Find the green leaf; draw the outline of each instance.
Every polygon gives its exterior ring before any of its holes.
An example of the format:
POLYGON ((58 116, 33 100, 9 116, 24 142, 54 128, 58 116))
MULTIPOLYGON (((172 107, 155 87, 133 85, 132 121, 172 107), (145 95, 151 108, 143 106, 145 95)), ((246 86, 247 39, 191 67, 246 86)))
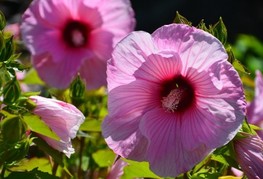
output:
POLYGON ((221 163, 228 166, 230 165, 227 159, 226 158, 230 156, 225 155, 221 154, 223 155, 213 155, 211 156, 211 160, 213 160, 221 163))
POLYGON ((37 133, 48 137, 55 140, 59 141, 60 139, 57 134, 50 129, 41 118, 35 115, 26 115, 22 117, 24 121, 28 126, 30 130, 37 133))
POLYGON ((12 164, 16 162, 17 162, 25 157, 28 152, 30 143, 31 142, 27 139, 23 140, 22 140, 16 143, 11 144, 4 142, 6 141, 1 141, 0 144, 0 165, 4 163, 8 164, 12 164))
POLYGON ((186 19, 186 18, 179 14, 178 10, 176 13, 176 15, 173 21, 175 23, 182 24, 186 24, 190 26, 192 25, 192 23, 186 19))
MULTIPOLYGON (((4 36, 2 31, 0 31, 0 53, 2 53, 2 51, 5 46, 5 41, 4 36)), ((2 59, 0 59, 0 62, 4 60, 2 59)))
POLYGON ((5 104, 12 104, 19 98, 21 91, 20 86, 17 80, 15 78, 13 79, 12 80, 7 82, 3 88, 3 92, 4 100, 3 100, 5 104))
POLYGON ((43 85, 45 84, 39 77, 35 69, 31 69, 31 71, 30 69, 23 80, 24 83, 28 84, 43 85))
POLYGON ((149 163, 147 162, 139 162, 128 160, 123 160, 125 161, 129 164, 124 168, 124 176, 123 174, 122 179, 128 179, 140 177, 151 178, 160 178, 160 177, 153 173, 149 168, 149 163))
POLYGON ((204 20, 203 18, 197 26, 197 28, 208 32, 210 33, 209 29, 207 28, 204 22, 204 20))
POLYGON ((242 128, 243 132, 249 133, 254 135, 258 134, 256 132, 248 122, 246 117, 244 121, 242 124, 242 128))
POLYGON ((210 161, 210 156, 207 156, 206 158, 196 165, 193 169, 193 173, 195 173, 201 170, 206 164, 207 163, 210 161))
POLYGON ((220 40, 223 45, 226 45, 227 41, 227 30, 225 24, 223 22, 222 18, 220 17, 218 22, 213 26, 212 27, 211 31, 214 36, 218 39, 220 40))
POLYGON ((111 165, 114 161, 116 155, 110 150, 108 149, 101 149, 103 150, 98 150, 98 151, 92 154, 92 157, 96 163, 97 163, 99 167, 107 167, 111 165))
POLYGON ((236 70, 246 74, 250 74, 248 70, 247 71, 246 67, 241 64, 240 61, 239 61, 236 59, 235 59, 232 65, 233 65, 236 70))
POLYGON ((0 10, 0 30, 3 30, 5 28, 6 24, 6 20, 4 15, 0 10))
POLYGON ((9 37, 4 40, 5 42, 4 47, 1 51, 0 56, 0 60, 2 61, 6 61, 12 56, 14 52, 13 37, 11 37, 13 36, 9 37))
POLYGON ((250 124, 249 123, 250 128, 256 131, 259 130, 263 130, 262 128, 256 125, 250 124))
POLYGON ((64 167, 63 158, 62 153, 54 149, 46 143, 43 139, 39 138, 34 138, 33 142, 41 149, 53 158, 56 163, 57 163, 62 167, 64 167))
POLYGON ((227 166, 231 166, 237 168, 238 168, 238 165, 236 161, 234 149, 233 144, 234 143, 230 142, 226 145, 216 149, 211 156, 211 160, 213 160, 221 163, 227 166))
POLYGON ((46 158, 41 158, 33 157, 35 158, 26 159, 22 159, 24 160, 20 161, 18 166, 16 166, 9 168, 10 170, 15 171, 30 171, 37 167, 39 168, 37 169, 43 172, 46 172, 51 173, 52 171, 52 167, 49 160, 46 158))
POLYGON ((0 123, 0 129, 1 133, 0 133, 2 138, 5 142, 10 144, 15 143, 19 141, 24 137, 26 130, 26 126, 24 122, 18 116, 12 115, 14 117, 9 116, 5 118, 0 123), (13 130, 14 129, 16 130, 13 130))
POLYGON ((80 76, 77 76, 73 81, 70 86, 70 94, 73 100, 79 100, 83 98, 84 97, 85 89, 86 91, 86 86, 84 82, 84 81, 81 80, 80 76))
POLYGON ((100 132, 101 130, 101 123, 103 123, 99 120, 93 119, 86 119, 82 125, 80 126, 80 130, 92 132, 100 132))
POLYGON ((42 172, 36 169, 38 168, 35 168, 34 170, 27 172, 13 172, 7 177, 5 178, 8 179, 19 179, 23 178, 27 179, 25 178, 32 179, 58 179, 60 178, 53 175, 51 175, 48 173, 42 172))

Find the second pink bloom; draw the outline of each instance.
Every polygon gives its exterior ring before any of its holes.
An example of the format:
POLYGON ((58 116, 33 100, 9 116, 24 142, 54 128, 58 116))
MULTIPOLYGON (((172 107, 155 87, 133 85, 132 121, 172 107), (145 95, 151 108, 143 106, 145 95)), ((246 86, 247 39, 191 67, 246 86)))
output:
POLYGON ((110 57, 112 50, 116 43, 133 30, 135 23, 134 14, 130 4, 129 0, 52 0, 48 1, 44 0, 34 0, 24 14, 22 18, 21 32, 24 41, 32 55, 32 62, 40 77, 48 84, 53 87, 60 88, 67 88, 74 77, 79 73, 82 78, 86 81, 88 89, 96 89, 106 84, 106 60, 110 57))

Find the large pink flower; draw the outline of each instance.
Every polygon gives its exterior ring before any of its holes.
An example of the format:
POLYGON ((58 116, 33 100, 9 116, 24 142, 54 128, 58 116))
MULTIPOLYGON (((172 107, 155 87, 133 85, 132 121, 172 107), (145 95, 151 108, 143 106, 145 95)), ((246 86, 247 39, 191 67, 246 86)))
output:
POLYGON ((237 159, 240 165, 246 176, 250 179, 262 179, 263 177, 263 142, 259 136, 243 133, 241 134, 245 137, 234 141, 234 145, 237 157, 237 159))
POLYGON ((259 136, 263 139, 263 102, 262 103, 263 97, 263 80, 261 72, 258 70, 256 71, 255 86, 255 95, 254 99, 247 107, 247 114, 248 122, 252 124, 257 125, 262 129, 261 131, 257 131, 259 136))
POLYGON ((60 88, 64 88, 68 87, 73 78, 79 73, 86 81, 88 89, 94 89, 106 84, 106 61, 110 56, 113 48, 117 42, 133 30, 135 22, 133 11, 129 0, 40 0, 34 0, 24 14, 22 18, 21 32, 24 40, 32 55, 33 64, 42 79, 48 84, 54 87, 60 88))
POLYGON ((109 94, 108 107, 109 113, 103 124, 103 134, 109 147, 120 156, 134 160, 149 161, 151 169, 160 176, 176 176, 191 169, 196 164, 217 148, 229 142, 236 134, 243 120, 246 106, 241 82, 238 74, 227 60, 228 56, 222 44, 214 37, 208 33, 195 28, 180 24, 171 24, 159 28, 151 35, 145 32, 133 32, 119 43, 114 50, 111 59, 108 63, 107 75, 109 94))
POLYGON ((66 154, 67 157, 70 157, 71 154, 74 153, 74 148, 72 147, 71 140, 76 137, 76 134, 81 124, 84 122, 85 118, 83 114, 74 106, 65 102, 54 99, 46 98, 38 96, 31 96, 30 99, 36 103, 36 107, 33 111, 33 113, 41 117, 41 118, 60 138, 60 142, 42 135, 39 136, 44 139, 51 147, 66 154))

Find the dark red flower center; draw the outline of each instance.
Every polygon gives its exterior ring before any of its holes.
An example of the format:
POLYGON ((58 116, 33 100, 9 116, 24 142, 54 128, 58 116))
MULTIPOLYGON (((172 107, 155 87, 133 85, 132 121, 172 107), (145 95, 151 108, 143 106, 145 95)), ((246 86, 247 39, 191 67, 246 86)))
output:
POLYGON ((80 21, 72 20, 73 21, 69 21, 64 28, 63 31, 62 37, 66 44, 70 47, 75 48, 84 47, 86 46, 88 42, 88 38, 90 30, 88 26, 80 21))
POLYGON ((174 79, 164 81, 162 85, 161 96, 162 107, 163 107, 165 111, 170 112, 182 112, 184 111, 193 105, 195 100, 195 94, 194 89, 192 85, 187 79, 180 75, 173 78, 174 79))

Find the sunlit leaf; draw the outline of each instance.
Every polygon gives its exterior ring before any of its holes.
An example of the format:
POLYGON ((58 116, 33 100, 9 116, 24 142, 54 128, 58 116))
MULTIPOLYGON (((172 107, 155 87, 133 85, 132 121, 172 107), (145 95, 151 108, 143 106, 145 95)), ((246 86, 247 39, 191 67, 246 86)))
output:
POLYGON ((238 168, 238 163, 236 161, 235 154, 233 146, 233 144, 234 143, 230 142, 228 144, 222 147, 216 149, 211 156, 211 160, 213 160, 221 163, 227 166, 230 166, 238 168))
POLYGON ((186 19, 186 18, 179 14, 178 10, 176 13, 176 15, 173 21, 175 23, 182 24, 186 24, 190 26, 191 26, 192 23, 186 19))
POLYGON ((98 166, 103 167, 107 167, 111 165, 112 165, 112 164, 114 160, 116 155, 110 150, 108 149, 102 149, 104 150, 99 150, 96 152, 92 154, 92 156, 94 160, 98 165, 98 166))
POLYGON ((210 33, 209 29, 207 28, 205 23, 203 18, 198 25, 196 27, 199 29, 206 31, 210 33))
POLYGON ((207 157, 196 165, 193 169, 193 173, 197 173, 195 172, 200 171, 201 168, 205 166, 208 161, 209 163, 210 157, 211 156, 207 156, 207 157))
POLYGON ((241 64, 241 62, 236 59, 235 59, 233 63, 232 64, 236 70, 237 70, 243 73, 250 74, 248 70, 248 68, 247 70, 245 66, 241 64))
POLYGON ((94 132, 100 132, 101 130, 101 123, 103 123, 99 120, 93 119, 86 119, 82 125, 80 126, 80 130, 94 132))
POLYGON ((51 174, 52 167, 49 160, 46 158, 39 158, 35 157, 30 159, 25 159, 20 162, 18 166, 11 167, 10 170, 15 171, 30 171, 37 167, 39 168, 37 169, 43 172, 47 172, 51 174))
POLYGON ((123 174, 122 179, 129 179, 138 177, 153 178, 160 178, 160 177, 153 173, 149 168, 149 163, 145 162, 139 162, 128 160, 123 160, 125 161, 129 164, 124 168, 124 176, 123 174))
POLYGON ((45 84, 39 77, 35 69, 32 69, 29 71, 28 72, 23 80, 24 83, 29 84, 43 85, 45 84))
POLYGON ((59 141, 60 139, 57 134, 50 129, 44 122, 44 121, 40 119, 41 118, 35 115, 26 115, 22 117, 24 118, 23 119, 28 126, 30 130, 37 133, 48 137, 55 140, 59 141))
POLYGON ((225 24, 223 22, 222 18, 220 17, 218 22, 213 26, 212 27, 211 31, 214 36, 221 41, 221 42, 224 46, 227 42, 227 30, 225 24))

